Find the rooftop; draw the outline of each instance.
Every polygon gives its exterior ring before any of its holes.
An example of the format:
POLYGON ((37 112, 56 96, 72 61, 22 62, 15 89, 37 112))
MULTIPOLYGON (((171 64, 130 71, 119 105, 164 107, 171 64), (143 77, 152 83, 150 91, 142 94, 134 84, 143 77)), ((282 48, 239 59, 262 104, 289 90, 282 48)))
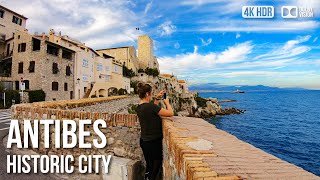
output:
POLYGON ((133 46, 124 46, 122 47, 115 47, 100 49, 95 50, 97 51, 101 51, 105 50, 118 49, 126 48, 135 47, 133 46))
POLYGON ((2 9, 6 11, 10 12, 26 20, 28 19, 28 18, 16 12, 5 7, 1 5, 0 4, 0 9, 2 9))
POLYGON ((160 74, 160 76, 165 77, 171 78, 173 75, 169 74, 160 74))
POLYGON ((186 83, 186 81, 184 80, 178 80, 178 83, 186 83))

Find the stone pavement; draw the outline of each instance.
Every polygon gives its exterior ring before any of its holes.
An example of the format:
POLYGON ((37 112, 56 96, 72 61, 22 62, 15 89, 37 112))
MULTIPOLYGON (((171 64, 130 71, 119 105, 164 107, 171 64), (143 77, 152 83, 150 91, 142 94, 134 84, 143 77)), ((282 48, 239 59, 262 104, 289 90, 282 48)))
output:
MULTIPOLYGON (((280 159, 238 139, 234 136, 224 131, 218 129, 213 125, 201 119, 181 117, 173 117, 172 120, 165 120, 164 125, 164 136, 165 140, 164 153, 167 144, 169 150, 168 154, 175 154, 171 158, 169 158, 167 166, 169 166, 176 163, 172 169, 177 169, 177 172, 181 172, 179 177, 184 177, 187 179, 238 179, 265 179, 304 179, 320 179, 320 178, 306 171, 301 168, 280 159), (203 176, 194 176, 200 172, 201 172, 203 176), (188 172, 193 172, 193 175, 188 174, 188 172), (189 157, 194 158, 191 161, 189 157)), ((172 177, 170 168, 164 168, 169 170, 168 175, 172 177)))

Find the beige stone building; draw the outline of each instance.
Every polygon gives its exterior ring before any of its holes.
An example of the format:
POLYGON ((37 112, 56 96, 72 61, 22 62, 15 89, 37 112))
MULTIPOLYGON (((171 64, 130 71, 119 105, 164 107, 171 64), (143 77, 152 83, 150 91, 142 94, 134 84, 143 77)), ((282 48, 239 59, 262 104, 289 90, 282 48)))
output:
POLYGON ((26 89, 33 90, 38 90, 42 89, 46 94, 46 100, 53 100, 74 99, 74 74, 73 74, 75 55, 75 51, 69 48, 49 41, 49 37, 44 34, 41 36, 35 36, 31 35, 27 32, 16 31, 14 38, 14 44, 12 60, 12 70, 11 79, 14 83, 13 85, 14 89, 19 90, 19 83, 22 78, 25 84, 26 89))
POLYGON ((15 32, 18 31, 24 31, 26 26, 26 22, 27 18, 15 12, 0 5, 0 33, 1 39, 3 39, 7 40, 11 38, 13 38, 15 32))
POLYGON ((182 93, 188 93, 188 85, 186 81, 184 80, 178 80, 179 86, 180 88, 182 93))
POLYGON ((152 63, 154 60, 153 50, 154 46, 153 45, 153 41, 149 36, 145 35, 138 37, 138 49, 139 67, 142 69, 146 69, 147 67, 152 68, 153 68, 153 63, 152 63))
POLYGON ((17 30, 22 32, 25 31, 26 23, 27 18, 15 12, 0 5, 0 65, 1 63, 0 70, 0 81, 2 81, 7 89, 12 89, 11 73, 12 65, 12 59, 14 44, 14 36, 17 30))
POLYGON ((125 47, 120 47, 112 48, 100 49, 96 51, 99 53, 103 53, 110 56, 114 57, 115 59, 119 61, 129 69, 131 69, 135 72, 137 72, 139 66, 138 61, 137 55, 136 54, 136 50, 134 46, 127 46, 125 47))

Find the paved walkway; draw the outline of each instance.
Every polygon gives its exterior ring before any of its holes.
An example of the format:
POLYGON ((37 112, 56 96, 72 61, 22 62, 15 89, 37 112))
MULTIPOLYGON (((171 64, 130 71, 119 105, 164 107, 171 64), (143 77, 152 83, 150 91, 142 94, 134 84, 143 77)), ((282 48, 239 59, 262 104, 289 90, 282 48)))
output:
POLYGON ((0 113, 0 131, 4 131, 8 129, 9 129, 10 125, 11 118, 11 114, 10 110, 1 110, 0 113))
POLYGON ((178 135, 196 137, 205 142, 211 142, 210 150, 211 150, 218 156, 212 157, 205 157, 203 160, 204 163, 208 164, 210 168, 218 174, 218 176, 239 176, 244 179, 291 179, 320 179, 320 177, 318 177, 313 174, 306 171, 301 168, 280 159, 257 148, 236 138, 236 137, 216 128, 209 123, 201 119, 178 117, 173 117, 173 125, 178 128, 184 130, 178 135))
POLYGON ((49 175, 41 174, 7 174, 7 155, 9 154, 3 144, 3 139, 8 133, 9 128, 10 124, 11 118, 10 110, 1 110, 0 113, 0 180, 22 180, 20 179, 27 180, 40 180, 53 179, 48 176, 49 175))

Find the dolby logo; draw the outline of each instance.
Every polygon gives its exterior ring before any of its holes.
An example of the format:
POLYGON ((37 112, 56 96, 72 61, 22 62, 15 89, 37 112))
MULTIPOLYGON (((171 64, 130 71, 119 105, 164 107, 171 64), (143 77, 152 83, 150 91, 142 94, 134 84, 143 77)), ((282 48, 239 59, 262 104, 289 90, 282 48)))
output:
POLYGON ((313 17, 313 10, 312 8, 308 8, 293 6, 282 6, 281 11, 282 18, 288 19, 299 18, 297 17, 304 18, 308 18, 313 17))

